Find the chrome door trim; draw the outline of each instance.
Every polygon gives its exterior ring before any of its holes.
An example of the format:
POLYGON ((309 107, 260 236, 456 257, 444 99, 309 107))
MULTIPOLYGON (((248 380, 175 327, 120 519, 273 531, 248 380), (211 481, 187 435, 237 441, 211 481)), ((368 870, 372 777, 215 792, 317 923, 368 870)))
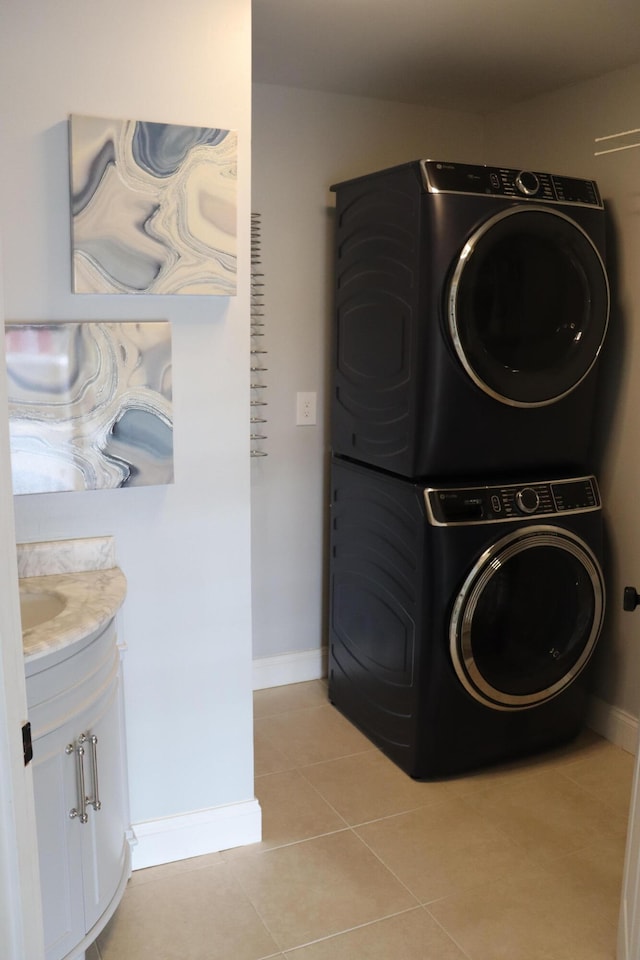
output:
POLYGON ((568 530, 548 525, 537 525, 525 528, 503 538, 484 551, 470 571, 455 601, 450 621, 449 632, 450 653, 456 674, 466 690, 474 699, 497 710, 527 709, 555 697, 572 682, 585 667, 593 652, 602 627, 605 604, 605 585, 601 567, 594 553, 582 539, 568 530), (474 614, 481 594, 493 576, 507 560, 521 552, 541 546, 549 546, 565 550, 581 562, 590 579, 594 595, 594 614, 588 639, 578 660, 560 680, 545 689, 521 696, 508 694, 495 688, 482 676, 475 662, 471 645, 471 628, 474 614))
POLYGON ((601 351, 608 328, 610 309, 610 290, 606 268, 598 250, 586 231, 570 217, 560 212, 539 204, 534 206, 519 205, 498 213, 482 224, 467 241, 461 251, 449 286, 447 305, 448 326, 456 353, 465 370, 474 383, 486 394, 502 403, 515 407, 527 408, 551 405, 571 393, 582 382, 592 369, 601 351), (600 343, 588 368, 580 378, 567 390, 547 400, 530 402, 514 400, 495 391, 477 374, 467 358, 460 337, 457 319, 457 302, 458 290, 467 261, 484 235, 503 219, 523 213, 538 212, 564 220, 579 232, 593 249, 601 268, 605 286, 607 305, 605 324, 600 343))

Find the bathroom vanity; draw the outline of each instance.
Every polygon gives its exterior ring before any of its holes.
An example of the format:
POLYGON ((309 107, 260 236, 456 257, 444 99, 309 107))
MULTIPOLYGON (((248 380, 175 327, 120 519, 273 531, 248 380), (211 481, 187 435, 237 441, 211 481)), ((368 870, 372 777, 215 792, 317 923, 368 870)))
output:
POLYGON ((126 593, 126 579, 114 563, 111 537, 46 544, 26 544, 18 546, 18 559, 27 695, 33 747, 33 772, 45 936, 46 960, 75 960, 81 958, 116 910, 130 873, 130 839, 122 693, 121 649, 116 632, 117 614, 126 593))

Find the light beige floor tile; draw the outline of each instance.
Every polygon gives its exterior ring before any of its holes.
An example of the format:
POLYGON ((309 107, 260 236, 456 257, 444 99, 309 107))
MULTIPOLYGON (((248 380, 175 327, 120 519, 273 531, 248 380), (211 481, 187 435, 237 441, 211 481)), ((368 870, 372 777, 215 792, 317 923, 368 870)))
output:
POLYGON ((256 795, 262 809, 263 847, 272 847, 310 838, 345 828, 345 822, 296 769, 259 778, 255 782, 256 795))
POLYGON ((287 960, 468 960, 461 951, 423 908, 418 908, 286 953, 287 960))
POLYGON ((620 908, 623 870, 626 838, 620 837, 609 839, 595 839, 593 845, 554 861, 548 868, 554 878, 566 888, 574 891, 584 905, 585 910, 602 912, 612 925, 617 924, 620 908))
POLYGON ((207 868, 223 861, 222 853, 217 852, 210 854, 172 862, 134 871, 129 880, 129 887, 158 880, 167 879, 175 875, 196 870, 207 868))
POLYGON ((425 783, 415 781, 377 750, 301 768, 303 774, 349 824, 353 825, 414 809, 452 795, 452 787, 449 782, 425 783))
POLYGON ((370 741, 359 732, 330 704, 308 709, 289 711, 256 721, 257 728, 271 743, 276 745, 288 758, 298 765, 304 765, 375 749, 370 741))
POLYGON ((575 738, 539 755, 541 759, 548 758, 552 765, 561 765, 565 763, 571 763, 578 759, 594 756, 603 750, 607 750, 612 744, 588 727, 584 727, 575 738))
POLYGON ((128 888, 116 913, 97 940, 102 960, 232 960, 256 960, 279 953, 278 948, 227 865, 222 862, 207 869, 191 871, 164 879, 128 888))
POLYGON ((460 796, 474 794, 482 788, 511 783, 521 778, 536 776, 547 770, 561 768, 580 759, 597 757, 611 745, 592 731, 585 729, 572 742, 532 755, 527 755, 507 762, 486 767, 449 780, 452 792, 460 796))
POLYGON ((254 776, 258 777, 295 768, 295 763, 283 751, 280 747, 259 730, 254 732, 254 776))
POLYGON ((85 953, 85 960, 100 960, 98 949, 96 944, 92 944, 85 953))
POLYGON ((548 873, 546 877, 512 878, 493 884, 489 883, 462 894, 429 905, 428 910, 472 960, 615 960, 616 927, 600 912, 587 910, 579 895, 548 873))
POLYGON ((470 812, 481 815, 484 819, 522 847, 532 859, 542 863, 549 862, 564 854, 581 849, 593 842, 594 837, 623 836, 626 832, 626 818, 618 815, 581 787, 569 780, 558 770, 546 770, 534 777, 498 785, 463 799, 470 812))
POLYGON ((583 758, 578 758, 562 767, 562 773, 616 811, 618 815, 626 819, 628 815, 635 760, 631 754, 612 744, 607 744, 607 749, 583 758))
POLYGON ((590 728, 585 727, 576 738, 556 751, 558 762, 563 763, 573 763, 577 760, 585 759, 606 753, 613 749, 620 749, 590 728))
POLYGON ((487 823, 460 800, 454 798, 407 813, 377 821, 355 828, 356 832, 402 882, 406 884, 422 903, 447 896, 474 885, 486 885, 502 877, 530 871, 533 865, 523 854, 521 848, 487 823))
POLYGON ((120 909, 86 957, 90 960, 282 960, 317 960, 553 960, 613 960, 633 758, 588 730, 570 745, 448 781, 418 784, 399 770, 327 703, 325 682, 315 682, 256 693, 256 789, 263 811, 264 843, 140 871, 132 875, 120 909), (357 828, 341 830, 340 815, 357 828), (356 835, 372 845, 381 862, 356 835), (416 897, 430 906, 416 907, 416 897))
POLYGON ((283 951, 416 906, 416 901, 350 830, 231 861, 231 866, 267 927, 283 951))
POLYGON ((325 705, 328 703, 327 684, 321 680, 311 681, 254 691, 253 698, 254 718, 260 718, 295 709, 302 709, 325 705))

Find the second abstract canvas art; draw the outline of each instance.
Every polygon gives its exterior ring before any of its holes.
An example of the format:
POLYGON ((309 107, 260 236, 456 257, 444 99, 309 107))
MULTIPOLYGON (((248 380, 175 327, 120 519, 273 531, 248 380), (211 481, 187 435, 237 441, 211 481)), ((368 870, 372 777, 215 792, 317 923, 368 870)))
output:
POLYGON ((165 321, 144 322, 75 322, 24 324, 8 324, 5 331, 13 488, 15 494, 89 490, 172 483, 173 475, 172 363, 170 325, 165 321))

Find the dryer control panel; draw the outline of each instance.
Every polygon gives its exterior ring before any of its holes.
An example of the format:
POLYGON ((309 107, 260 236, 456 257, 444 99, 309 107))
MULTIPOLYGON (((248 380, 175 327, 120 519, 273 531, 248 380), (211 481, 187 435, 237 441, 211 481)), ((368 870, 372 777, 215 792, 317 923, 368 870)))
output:
POLYGON ((553 203, 574 204, 602 208, 603 204, 595 181, 572 178, 541 172, 502 167, 461 164, 438 161, 422 160, 421 165, 426 189, 433 193, 449 193, 497 196, 522 200, 534 200, 553 203))
POLYGON ((445 487, 425 489, 424 493, 429 523, 436 526, 464 525, 480 523, 494 523, 588 512, 600 509, 601 504, 597 482, 594 476, 550 481, 457 488, 445 487))

